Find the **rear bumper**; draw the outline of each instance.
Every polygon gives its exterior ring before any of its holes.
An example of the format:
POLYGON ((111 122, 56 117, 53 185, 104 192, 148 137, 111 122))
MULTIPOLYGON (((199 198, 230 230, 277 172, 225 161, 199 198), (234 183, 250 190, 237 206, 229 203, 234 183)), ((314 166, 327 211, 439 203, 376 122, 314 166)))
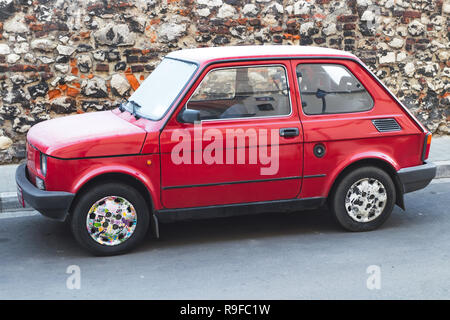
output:
POLYGON ((17 186, 21 190, 24 201, 43 215, 50 218, 62 221, 66 219, 70 206, 76 194, 65 192, 47 191, 41 190, 34 186, 28 179, 26 169, 26 164, 22 164, 17 168, 15 177, 17 186))
POLYGON ((397 173, 401 183, 403 187, 403 193, 413 192, 414 191, 425 188, 431 181, 436 175, 437 166, 433 163, 429 162, 422 165, 400 169, 397 173))

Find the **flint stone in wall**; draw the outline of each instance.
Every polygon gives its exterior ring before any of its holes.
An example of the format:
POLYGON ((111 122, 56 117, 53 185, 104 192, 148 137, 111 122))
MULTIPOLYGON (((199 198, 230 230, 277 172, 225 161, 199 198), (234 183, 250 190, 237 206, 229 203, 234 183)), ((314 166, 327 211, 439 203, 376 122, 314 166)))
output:
POLYGON ((0 0, 0 20, 4 20, 9 18, 9 17, 13 15, 16 10, 14 6, 14 1, 12 0, 0 0))
POLYGON ((81 55, 80 54, 77 58, 77 64, 80 71, 85 73, 89 72, 92 67, 92 60, 90 56, 91 55, 85 54, 81 55))
POLYGON ((113 91, 113 93, 119 96, 124 96, 124 94, 128 92, 130 88, 130 85, 126 78, 118 74, 116 74, 112 76, 111 81, 111 87, 113 91))
POLYGON ((42 63, 47 64, 53 63, 55 60, 51 58, 44 56, 40 56, 39 58, 38 56, 38 61, 39 59, 42 63))
POLYGON ((114 49, 110 49, 112 50, 105 52, 106 56, 106 58, 108 61, 109 62, 117 61, 120 60, 120 52, 114 49))
POLYGON ((11 76, 10 79, 12 83, 18 86, 22 85, 26 83, 26 80, 24 76, 20 74, 15 74, 11 76))
POLYGON ((447 1, 444 1, 442 8, 443 13, 450 14, 450 1, 446 0, 447 1))
POLYGON ((8 32, 9 33, 16 33, 18 34, 23 33, 27 33, 29 30, 27 25, 23 22, 24 16, 23 14, 18 14, 11 19, 4 23, 4 31, 8 32))
POLYGON ((29 93, 33 99, 37 98, 38 97, 45 97, 47 93, 49 88, 46 82, 40 82, 39 84, 32 86, 31 85, 28 89, 29 93))
POLYGON ((158 34, 159 37, 162 42, 169 42, 173 41, 177 39, 186 33, 186 29, 187 29, 186 25, 181 23, 180 24, 176 23, 170 23, 163 23, 159 29, 158 34))
POLYGON ((114 67, 114 70, 117 71, 124 71, 126 68, 126 63, 122 61, 121 61, 117 63, 116 63, 114 67))
POLYGON ((37 60, 36 59, 33 54, 29 53, 26 53, 24 56, 24 60, 28 62, 33 63, 37 60))
POLYGON ((415 20, 408 25, 408 31, 411 35, 416 36, 423 34, 425 30, 425 26, 423 24, 416 20, 415 20))
POLYGON ((394 52, 387 52, 387 53, 379 58, 379 63, 382 64, 394 63, 396 61, 396 57, 394 52))
POLYGON ((93 48, 93 47, 87 44, 81 44, 77 47, 76 51, 81 53, 84 52, 89 52, 94 49, 93 48))
POLYGON ((0 107, 0 115, 5 119, 9 119, 9 120, 13 119, 21 113, 20 109, 17 106, 13 105, 4 105, 0 107))
POLYGON ((10 48, 7 44, 1 43, 0 46, 0 55, 6 55, 10 53, 10 48))
POLYGON ((26 133, 31 127, 35 122, 35 119, 28 116, 18 116, 20 117, 16 117, 13 122, 13 130, 19 133, 26 133))
POLYGON ((17 43, 14 48, 14 52, 17 54, 23 54, 28 52, 29 50, 29 44, 26 42, 20 42, 22 43, 17 43))
POLYGON ((47 52, 51 52, 55 49, 57 45, 54 41, 47 39, 35 39, 31 41, 31 48, 35 50, 38 50, 47 52))
POLYGON ((75 100, 67 97, 60 97, 52 100, 50 107, 56 112, 59 113, 68 113, 76 111, 76 105, 75 100))
POLYGON ((25 104, 29 103, 25 93, 22 89, 18 88, 12 88, 14 89, 8 91, 4 96, 2 93, 3 98, 3 102, 6 104, 13 104, 18 103, 25 104))
POLYGON ((62 45, 58 45, 56 48, 59 54, 62 55, 66 56, 70 56, 74 53, 75 49, 74 47, 62 45))
POLYGON ((243 8, 242 9, 242 13, 246 16, 251 17, 255 17, 258 13, 258 9, 256 5, 254 4, 245 4, 243 8))
POLYGON ((102 61, 101 62, 105 61, 106 57, 106 52, 102 50, 98 50, 93 53, 93 58, 98 61, 102 61))
POLYGON ((9 138, 5 136, 0 136, 0 150, 5 150, 9 148, 13 143, 13 141, 9 138))
POLYGON ((14 53, 13 54, 9 54, 6 59, 7 63, 12 64, 16 63, 19 59, 20 61, 20 56, 14 53))
POLYGON ((82 108, 84 111, 93 110, 100 111, 104 109, 109 109, 110 105, 110 102, 106 101, 101 101, 95 100, 93 101, 83 101, 81 104, 82 108))
POLYGON ((394 48, 398 49, 402 47, 404 43, 404 40, 400 38, 396 38, 392 39, 389 43, 389 47, 390 46, 394 48))
POLYGON ((211 8, 215 7, 219 7, 222 6, 223 3, 222 0, 197 0, 197 3, 201 5, 205 5, 211 8))
POLYGON ((69 70, 69 66, 66 64, 56 64, 54 67, 56 68, 54 69, 62 73, 67 73, 69 70))
POLYGON ((131 31, 135 32, 142 33, 145 31, 146 21, 145 17, 132 17, 128 19, 128 21, 131 31))
POLYGON ((201 16, 202 17, 208 17, 211 13, 210 9, 206 8, 200 8, 202 9, 197 9, 196 11, 197 15, 201 16))
POLYGON ((304 1, 297 1, 294 5, 293 10, 294 15, 305 15, 309 14, 311 10, 312 4, 308 2, 303 0, 304 1))
POLYGON ((220 18, 230 18, 236 16, 236 10, 233 6, 226 4, 225 4, 218 10, 217 17, 220 18))
POLYGON ((95 40, 100 44, 106 45, 129 46, 133 45, 135 42, 135 35, 130 32, 128 25, 124 24, 117 24, 109 23, 104 27, 95 32, 94 35, 95 40))
POLYGON ((87 79, 83 80, 82 85, 81 83, 82 92, 85 96, 99 98, 103 98, 108 96, 108 93, 106 85, 106 81, 102 78, 98 77, 95 77, 91 79, 87 79))

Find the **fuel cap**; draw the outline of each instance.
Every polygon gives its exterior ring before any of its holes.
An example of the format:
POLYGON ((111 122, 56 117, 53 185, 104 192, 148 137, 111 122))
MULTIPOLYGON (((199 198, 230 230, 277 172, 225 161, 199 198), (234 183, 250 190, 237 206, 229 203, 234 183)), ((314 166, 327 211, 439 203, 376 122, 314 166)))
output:
POLYGON ((313 151, 315 156, 319 158, 321 158, 325 155, 326 151, 326 149, 324 145, 322 144, 316 144, 314 147, 313 151))

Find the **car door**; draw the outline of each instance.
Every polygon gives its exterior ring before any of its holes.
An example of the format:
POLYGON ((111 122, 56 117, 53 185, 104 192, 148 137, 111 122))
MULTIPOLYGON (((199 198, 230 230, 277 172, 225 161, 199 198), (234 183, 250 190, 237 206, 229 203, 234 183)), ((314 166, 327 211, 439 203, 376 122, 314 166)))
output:
POLYGON ((161 152, 161 195, 164 208, 182 208, 270 201, 295 198, 300 191, 302 179, 303 151, 303 136, 297 110, 291 99, 293 95, 290 84, 293 79, 288 61, 267 61, 262 63, 254 62, 239 62, 215 64, 207 67, 165 127, 160 136, 161 152), (198 111, 201 120, 195 123, 183 123, 176 118, 185 108, 198 111))

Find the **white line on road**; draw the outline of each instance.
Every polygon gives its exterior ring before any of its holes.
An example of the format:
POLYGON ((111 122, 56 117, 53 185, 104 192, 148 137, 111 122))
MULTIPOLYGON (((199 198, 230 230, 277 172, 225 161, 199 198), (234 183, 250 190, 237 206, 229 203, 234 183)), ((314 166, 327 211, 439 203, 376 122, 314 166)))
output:
POLYGON ((17 192, 0 192, 0 198, 4 198, 17 197, 17 192))
POLYGON ((450 182, 450 178, 438 178, 440 179, 436 179, 432 180, 431 184, 444 183, 448 183, 450 182))
POLYGON ((14 218, 32 216, 39 215, 39 212, 35 211, 22 211, 16 212, 12 211, 14 212, 8 212, 0 213, 0 219, 14 218))

